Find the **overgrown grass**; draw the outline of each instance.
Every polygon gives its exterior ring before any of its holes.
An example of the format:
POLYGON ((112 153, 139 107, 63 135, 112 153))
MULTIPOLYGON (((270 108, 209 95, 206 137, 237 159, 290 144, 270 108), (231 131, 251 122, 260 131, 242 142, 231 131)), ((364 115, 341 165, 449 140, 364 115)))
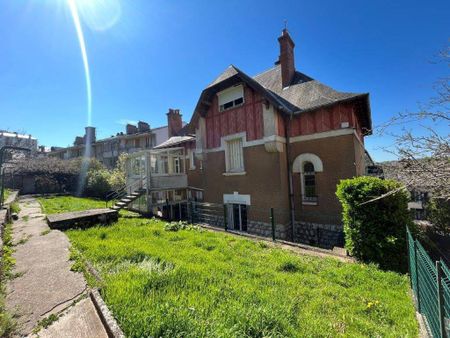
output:
POLYGON ((38 198, 41 205, 45 214, 51 214, 68 212, 73 211, 80 211, 90 209, 105 208, 105 201, 98 200, 89 198, 81 198, 70 196, 60 196, 56 197, 42 197, 38 198))
POLYGON ((18 202, 16 202, 18 201, 14 202, 10 205, 10 209, 11 213, 17 213, 17 215, 20 211, 21 210, 18 202))
MULTIPOLYGON (((409 293, 409 286, 406 276, 381 271, 373 266, 345 263, 336 260, 303 256, 229 234, 211 232, 189 227, 175 231, 160 221, 122 216, 115 225, 84 230, 71 230, 67 233, 75 248, 71 256, 75 261, 72 269, 86 272, 85 265, 86 260, 92 263, 102 276, 102 295, 128 337, 311 337, 366 336, 415 337, 418 333, 414 309, 409 293)), ((91 278, 90 284, 99 283, 91 278)))
POLYGON ((9 189, 5 189, 4 192, 4 201, 6 202, 10 194, 11 193, 9 189))
POLYGON ((5 284, 8 279, 12 277, 11 271, 15 263, 13 256, 12 258, 13 248, 12 227, 11 223, 7 223, 5 227, 3 237, 3 254, 1 258, 1 262, 0 299, 0 337, 9 337, 13 332, 15 328, 15 323, 11 315, 6 311, 5 302, 5 284))

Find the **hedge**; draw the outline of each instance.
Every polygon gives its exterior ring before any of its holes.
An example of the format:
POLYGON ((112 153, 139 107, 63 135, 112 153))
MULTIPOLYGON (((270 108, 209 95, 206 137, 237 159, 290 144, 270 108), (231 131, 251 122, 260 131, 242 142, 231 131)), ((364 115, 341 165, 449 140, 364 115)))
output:
POLYGON ((395 181, 363 176, 351 179, 341 180, 337 187, 337 196, 342 205, 346 248, 350 254, 362 262, 378 264, 383 269, 403 272, 407 271, 406 250, 406 226, 412 227, 412 221, 408 209, 409 193, 402 187, 401 183, 395 181), (377 199, 380 195, 385 197, 377 199))

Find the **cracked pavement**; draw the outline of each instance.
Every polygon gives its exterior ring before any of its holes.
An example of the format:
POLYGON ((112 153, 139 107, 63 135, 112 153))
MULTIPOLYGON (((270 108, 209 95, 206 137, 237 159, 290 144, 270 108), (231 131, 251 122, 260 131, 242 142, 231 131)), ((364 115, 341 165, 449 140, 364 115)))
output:
MULTIPOLYGON (((72 263, 69 259, 69 251, 70 243, 67 237, 63 232, 56 230, 50 230, 42 213, 40 203, 34 198, 25 196, 19 199, 20 210, 19 219, 13 223, 14 258, 16 262, 12 273, 15 277, 7 282, 6 293, 6 302, 7 310, 15 316, 18 325, 16 333, 20 336, 30 335, 38 322, 52 314, 59 314, 73 304, 73 302, 87 292, 87 284, 82 274, 70 270, 72 263)), ((80 311, 77 304, 68 312, 69 316, 65 315, 53 325, 57 324, 61 327, 60 322, 67 322, 66 328, 71 328, 70 313, 80 311)), ((98 331, 96 336, 107 336, 103 326, 84 322, 86 328, 95 327, 98 331)), ((79 317, 89 321, 101 321, 95 311, 88 311, 86 316, 79 317)), ((83 336, 79 331, 75 336, 65 331, 63 337, 72 337, 83 336)), ((83 327, 78 320, 75 326, 79 329, 83 327)), ((84 303, 80 302, 86 310, 91 308, 84 303)), ((63 333, 59 330, 59 335, 63 333)))

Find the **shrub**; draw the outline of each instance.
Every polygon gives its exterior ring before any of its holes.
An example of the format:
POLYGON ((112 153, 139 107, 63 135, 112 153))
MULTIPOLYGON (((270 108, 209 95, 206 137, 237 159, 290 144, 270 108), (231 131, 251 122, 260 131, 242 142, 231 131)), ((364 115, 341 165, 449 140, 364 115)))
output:
POLYGON ((125 186, 126 182, 125 175, 119 170, 115 169, 110 173, 109 180, 109 184, 111 188, 111 190, 117 190, 125 186))
POLYGON ((192 230, 201 231, 201 228, 198 226, 190 224, 184 221, 180 221, 176 222, 175 221, 171 222, 168 222, 164 224, 164 230, 167 231, 173 231, 175 232, 181 230, 192 230))
POLYGON ((85 192, 88 196, 104 198, 111 189, 110 182, 109 184, 110 172, 105 169, 99 169, 97 170, 89 170, 87 177, 87 182, 85 192))
POLYGON ((123 153, 119 155, 116 166, 112 171, 111 174, 109 181, 112 190, 117 190, 125 186, 126 182, 126 162, 128 158, 129 154, 123 153))
POLYGON ((409 193, 403 189, 401 183, 391 180, 383 180, 373 177, 358 177, 352 179, 342 180, 338 185, 336 194, 342 205, 345 237, 346 242, 345 246, 349 253, 360 261, 377 264, 382 268, 402 272, 406 271, 406 226, 412 227, 412 223, 407 206, 409 198, 409 193), (388 194, 382 198, 375 200, 373 199, 388 194))
POLYGON ((445 235, 450 235, 450 201, 442 199, 432 199, 427 206, 428 217, 429 221, 433 224, 433 230, 438 233, 445 235))

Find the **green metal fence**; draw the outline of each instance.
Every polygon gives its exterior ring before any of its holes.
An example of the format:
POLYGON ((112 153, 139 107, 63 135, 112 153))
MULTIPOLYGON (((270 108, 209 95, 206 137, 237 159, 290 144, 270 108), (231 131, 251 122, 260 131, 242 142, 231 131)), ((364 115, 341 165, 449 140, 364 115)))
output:
POLYGON ((414 295, 417 311, 422 314, 426 321, 428 331, 433 337, 444 338, 450 338, 450 270, 442 260, 434 262, 432 260, 418 240, 414 239, 408 228, 407 230, 409 261, 409 269, 411 281, 411 285, 414 295))

